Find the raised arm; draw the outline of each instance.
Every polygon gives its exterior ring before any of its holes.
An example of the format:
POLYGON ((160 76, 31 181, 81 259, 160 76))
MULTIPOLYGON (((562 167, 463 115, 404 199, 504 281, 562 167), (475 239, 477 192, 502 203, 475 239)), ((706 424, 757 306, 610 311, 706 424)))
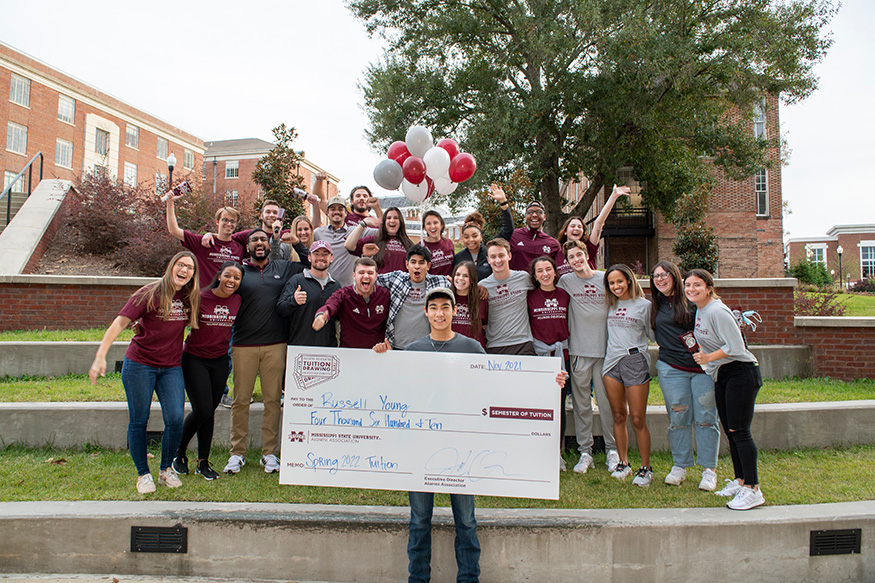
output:
POLYGON ((93 385, 96 385, 98 376, 103 377, 106 372, 106 356, 110 347, 124 329, 130 325, 131 321, 129 318, 119 315, 115 319, 105 333, 99 346, 94 360, 89 370, 89 377, 93 385))
MULTIPOLYGON (((327 173, 323 172, 318 172, 315 177, 316 179, 313 189, 313 193, 318 199, 318 209, 327 216, 327 188, 326 190, 327 173)), ((314 220, 314 226, 316 226, 314 220)))
POLYGON ((497 237, 509 240, 514 230, 513 218, 510 211, 506 195, 501 187, 495 183, 489 185, 489 195, 499 206, 501 210, 502 223, 502 227, 497 237))
POLYGON ((383 212, 380 205, 378 198, 371 196, 368 200, 368 204, 369 208, 373 210, 378 220, 381 220, 383 216, 383 212))
POLYGON ((350 253, 354 253, 356 250, 359 239, 360 239, 365 231, 365 227, 362 221, 356 227, 352 229, 346 240, 344 244, 345 247, 350 253))
POLYGON ((598 245, 600 240, 602 231, 605 223, 616 202, 620 196, 626 196, 630 195, 631 189, 627 186, 620 186, 614 185, 610 196, 601 210, 594 222, 590 236, 590 242, 594 245, 598 245))
POLYGON ((174 202, 177 197, 174 197, 171 192, 167 192, 168 197, 166 203, 166 222, 169 233, 174 237, 181 241, 184 240, 184 231, 179 227, 175 211, 175 206, 174 202))

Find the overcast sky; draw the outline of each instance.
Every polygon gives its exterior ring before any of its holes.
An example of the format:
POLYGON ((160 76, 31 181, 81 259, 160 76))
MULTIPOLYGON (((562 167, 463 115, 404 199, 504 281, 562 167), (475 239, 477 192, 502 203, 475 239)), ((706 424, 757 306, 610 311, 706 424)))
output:
MULTIPOLYGON (((283 122, 298 129, 296 148, 305 150, 307 158, 341 178, 341 193, 359 183, 373 184, 372 171, 381 156, 371 150, 363 134, 368 122, 361 108, 362 96, 357 86, 368 64, 377 61, 382 53, 380 39, 369 39, 361 23, 353 19, 340 0, 257 2, 242 4, 228 0, 136 3, 89 0, 3 0, 0 39, 15 48, 208 141, 254 137, 272 141, 271 128, 283 122)), ((871 105, 875 89, 875 37, 869 29, 875 21, 875 3, 871 0, 847 0, 831 26, 836 41, 829 55, 817 68, 821 88, 802 104, 782 107, 781 122, 792 152, 789 166, 783 169, 783 195, 792 211, 783 224, 791 237, 822 236, 834 224, 875 223, 875 193, 855 176, 871 166, 875 157, 875 108, 871 105)))

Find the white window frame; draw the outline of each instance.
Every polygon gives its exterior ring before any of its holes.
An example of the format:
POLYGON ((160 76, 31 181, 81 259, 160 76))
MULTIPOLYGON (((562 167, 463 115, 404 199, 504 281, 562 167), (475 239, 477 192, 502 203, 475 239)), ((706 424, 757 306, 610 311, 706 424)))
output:
POLYGON ((226 161, 225 166, 225 179, 237 179, 239 176, 239 161, 234 160, 232 161, 226 161))
POLYGON ((75 125, 75 99, 62 94, 59 95, 58 110, 58 120, 71 125, 75 125))
POLYGON ((161 160, 165 162, 169 155, 169 141, 166 139, 161 137, 157 137, 156 156, 161 160))
POLYGON ((109 155, 111 143, 111 135, 109 131, 99 128, 95 128, 95 134, 94 151, 99 155, 104 157, 109 155))
POLYGON ((862 240, 858 245, 860 252, 860 276, 862 280, 875 279, 875 240, 862 240), (864 249, 868 250, 869 257, 864 260, 863 253, 864 249))
POLYGON ((188 149, 184 149, 183 156, 183 168, 187 170, 191 170, 194 168, 195 160, 195 156, 193 151, 188 149))
POLYGON ((226 190, 224 201, 226 206, 236 207, 239 199, 238 190, 226 190))
POLYGON ((7 143, 6 147, 7 151, 18 154, 25 155, 27 150, 27 127, 13 122, 8 122, 7 135, 7 143))
POLYGON ((761 217, 765 216, 769 216, 769 200, 768 177, 768 170, 764 168, 754 175, 754 188, 756 215, 761 217))
MULTIPOLYGON (((26 192, 26 188, 27 180, 25 175, 22 175, 16 183, 10 193, 22 194, 26 192)), ((5 171, 4 180, 4 190, 9 187, 15 177, 19 173, 10 171, 5 171)))
POLYGON ((70 141, 57 138, 56 141, 56 149, 55 164, 60 167, 70 169, 72 169, 73 153, 73 143, 70 141))
POLYGON ((124 182, 129 186, 133 188, 137 187, 137 165, 130 162, 124 162, 124 182))
POLYGON ((762 139, 767 139, 767 122, 765 110, 765 100, 762 100, 753 106, 753 127, 754 137, 759 140, 762 139))
POLYGON ((126 127, 125 142, 127 146, 133 149, 138 149, 139 135, 139 127, 132 124, 127 124, 126 127))
POLYGON ((805 245, 806 257, 809 262, 822 264, 826 267, 827 243, 810 243, 805 245))
POLYGON ((30 87, 31 85, 30 79, 21 76, 14 73, 12 73, 10 83, 10 93, 9 98, 10 102, 15 103, 24 107, 29 108, 30 87))

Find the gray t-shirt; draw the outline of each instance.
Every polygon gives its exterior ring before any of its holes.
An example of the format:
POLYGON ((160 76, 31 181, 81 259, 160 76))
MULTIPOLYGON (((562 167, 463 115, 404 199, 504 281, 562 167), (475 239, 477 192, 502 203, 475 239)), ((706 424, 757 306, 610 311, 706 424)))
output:
POLYGON ((394 320, 394 349, 404 349, 407 345, 429 333, 430 327, 424 310, 425 304, 426 282, 416 283, 410 281, 411 288, 408 296, 401 306, 394 320))
POLYGON ((736 321, 729 308, 719 300, 715 299, 696 311, 694 335, 703 353, 710 353, 721 349, 729 356, 702 365, 705 371, 716 381, 719 367, 724 364, 735 361, 742 362, 757 362, 756 357, 745 347, 741 332, 736 321))
POLYGON ((651 302, 642 297, 632 299, 626 300, 618 300, 617 304, 609 309, 607 319, 607 325, 608 339, 603 369, 605 373, 614 367, 625 356, 629 355, 629 349, 637 348, 639 353, 643 354, 649 366, 650 362, 648 351, 648 339, 654 339, 653 331, 650 324, 651 302))
POLYGON ((450 353, 462 353, 485 354, 485 351, 479 342, 463 335, 457 332, 454 337, 447 341, 438 341, 432 340, 428 334, 417 340, 409 344, 405 350, 412 351, 443 352, 450 353))
MULTIPOLYGON (((333 260, 328 270, 331 275, 342 287, 353 285, 353 266, 358 257, 351 254, 345 247, 346 239, 354 228, 344 225, 336 230, 331 224, 315 228, 313 240, 326 240, 331 246, 333 255, 333 260)), ((375 229, 366 229, 362 236, 376 233, 375 229)))
POLYGON ((604 272, 596 271, 594 275, 588 278, 582 278, 573 273, 562 275, 557 286, 571 295, 568 320, 570 334, 569 341, 569 355, 599 358, 605 357, 607 338, 606 328, 607 308, 605 301, 604 272))
POLYGON ((528 316, 527 295, 528 291, 534 288, 528 273, 521 271, 511 271, 507 279, 497 280, 494 274, 479 283, 489 291, 489 307, 488 322, 486 332, 487 348, 512 346, 532 341, 532 336, 528 316))

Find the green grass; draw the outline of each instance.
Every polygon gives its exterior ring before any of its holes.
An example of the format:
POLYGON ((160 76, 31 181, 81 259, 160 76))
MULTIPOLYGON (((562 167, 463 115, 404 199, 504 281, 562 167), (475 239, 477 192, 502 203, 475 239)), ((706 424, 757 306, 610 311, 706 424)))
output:
MULTIPOLYGON (((0 342, 63 341, 101 341, 106 330, 104 327, 84 330, 43 330, 21 331, 12 331, 0 332, 0 342)), ((133 332, 129 329, 125 329, 118 338, 118 341, 129 341, 133 336, 133 332)))
MULTIPOLYGON (((0 466, 0 501, 57 500, 143 500, 135 489, 136 472, 127 452, 87 447, 77 450, 29 449, 11 445, 2 451, 3 462, 0 466), (49 461, 65 460, 64 465, 49 461)), ((847 448, 760 452, 759 463, 760 481, 768 503, 774 505, 823 503, 875 499, 875 446, 856 446, 847 448), (799 478, 817 475, 817 480, 799 478)), ((666 486, 661 482, 672 464, 669 453, 659 452, 651 456, 656 475, 653 484, 648 490, 631 486, 631 478, 621 485, 605 471, 603 454, 596 454, 596 466, 584 476, 569 471, 561 474, 559 501, 500 497, 478 497, 477 503, 480 508, 675 508, 720 507, 726 500, 697 490, 698 476, 696 470, 679 488, 666 486)), ((247 453, 247 467, 238 475, 224 475, 217 481, 209 482, 196 475, 182 476, 183 487, 172 490, 159 486, 157 492, 146 498, 153 500, 220 502, 256 502, 404 506, 407 502, 406 492, 320 487, 279 485, 277 475, 265 475, 258 463, 259 452, 253 450, 247 453)), ((718 483, 730 477, 731 461, 724 455, 718 463, 718 483)), ((228 455, 227 448, 214 447, 211 459, 220 471, 228 455)), ((159 450, 154 446, 150 451, 157 457, 149 462, 157 476, 159 450)), ((565 458, 570 468, 576 461, 576 454, 566 451, 565 458)), ((448 506, 448 496, 439 494, 437 504, 448 506)))
POLYGON ((854 317, 875 317, 875 296, 851 294, 839 295, 839 301, 843 304, 846 309, 845 316, 854 317))
MULTIPOLYGON (((766 379, 757 397, 757 404, 838 401, 875 399, 875 379, 859 379, 852 381, 843 381, 830 378, 786 378, 781 380, 766 379)), ((664 405, 664 401, 658 381, 655 377, 651 382, 648 400, 648 405, 664 405)), ((2 388, 0 388, 0 396, 2 396, 2 388)))

